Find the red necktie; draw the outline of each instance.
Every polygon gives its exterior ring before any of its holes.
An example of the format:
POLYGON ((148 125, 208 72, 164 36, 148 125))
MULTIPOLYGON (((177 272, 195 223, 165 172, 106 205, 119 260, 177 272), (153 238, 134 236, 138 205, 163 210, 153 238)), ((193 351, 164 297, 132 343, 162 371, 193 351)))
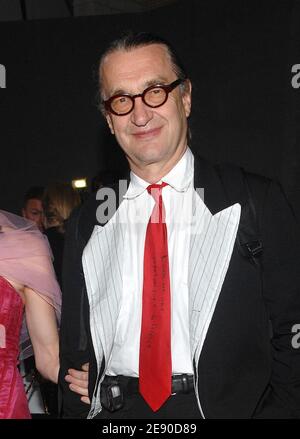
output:
POLYGON ((150 185, 146 190, 153 196, 155 203, 147 228, 145 241, 144 260, 144 272, 141 333, 140 342, 139 373, 139 391, 153 411, 157 411, 171 394, 171 376, 172 372, 171 359, 171 323, 170 300, 170 285, 168 251, 167 230, 165 222, 165 211, 162 198, 162 188, 168 184, 162 183, 161 185, 155 184, 150 185))

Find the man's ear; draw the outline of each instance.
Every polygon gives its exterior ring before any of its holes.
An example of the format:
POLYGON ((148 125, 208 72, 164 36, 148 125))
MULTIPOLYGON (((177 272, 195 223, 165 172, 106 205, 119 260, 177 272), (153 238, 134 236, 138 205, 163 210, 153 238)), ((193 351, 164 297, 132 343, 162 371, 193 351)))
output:
POLYGON ((185 111, 186 117, 188 118, 190 114, 191 110, 191 94, 192 88, 191 81, 188 79, 187 79, 184 84, 184 89, 182 93, 182 98, 183 104, 185 111))
POLYGON ((112 119, 110 114, 108 113, 106 113, 105 116, 107 122, 110 130, 113 135, 115 134, 114 131, 112 119))

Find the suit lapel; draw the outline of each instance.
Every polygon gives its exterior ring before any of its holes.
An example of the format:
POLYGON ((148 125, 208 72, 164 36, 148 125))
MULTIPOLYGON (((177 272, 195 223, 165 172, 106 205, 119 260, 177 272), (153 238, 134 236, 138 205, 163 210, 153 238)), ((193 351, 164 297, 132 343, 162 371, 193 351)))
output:
POLYGON ((195 167, 194 184, 196 191, 194 195, 189 261, 189 274, 188 278, 189 286, 190 341, 192 357, 198 362, 201 351, 223 284, 229 265, 238 229, 241 209, 240 203, 229 205, 221 182, 213 168, 209 166, 206 162, 200 161, 195 156, 195 167), (204 188, 204 203, 197 193, 197 188, 204 188))
POLYGON ((107 224, 95 225, 91 236, 83 252, 82 262, 90 308, 90 320, 91 330, 96 357, 98 359, 97 353, 102 351, 107 362, 109 358, 115 333, 117 320, 121 305, 122 291, 122 271, 124 255, 124 239, 126 227, 126 215, 124 203, 119 204, 119 194, 118 187, 111 188, 116 195, 117 204, 107 224))

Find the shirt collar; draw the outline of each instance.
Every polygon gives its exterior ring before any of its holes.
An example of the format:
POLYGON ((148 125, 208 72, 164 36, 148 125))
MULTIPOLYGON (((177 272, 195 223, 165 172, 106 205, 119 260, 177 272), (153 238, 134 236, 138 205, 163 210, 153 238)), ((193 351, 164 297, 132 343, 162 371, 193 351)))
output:
MULTIPOLYGON (((168 174, 167 174, 157 183, 161 183, 163 181, 173 188, 179 192, 186 192, 192 183, 194 171, 194 157, 190 149, 188 147, 187 149, 182 157, 178 162, 171 170, 168 174)), ((135 174, 131 170, 130 175, 130 183, 127 191, 123 198, 128 199, 132 199, 137 197, 143 193, 149 185, 149 182, 147 182, 135 174)))

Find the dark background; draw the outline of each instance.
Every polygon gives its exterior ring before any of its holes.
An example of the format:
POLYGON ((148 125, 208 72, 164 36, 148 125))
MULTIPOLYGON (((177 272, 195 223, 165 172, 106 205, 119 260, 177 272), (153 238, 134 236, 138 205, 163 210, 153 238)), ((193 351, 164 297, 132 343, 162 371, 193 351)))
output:
POLYGON ((299 140, 300 118, 299 106, 300 88, 292 88, 292 66, 300 63, 300 0, 279 0, 275 1, 257 0, 182 0, 147 12, 84 17, 8 22, 0 22, 0 63, 6 66, 6 88, 0 89, 0 140, 1 144, 0 197, 0 208, 18 213, 25 190, 32 185, 45 185, 54 180, 68 181, 81 177, 91 178, 100 170, 115 170, 124 168, 125 162, 95 105, 97 86, 95 74, 99 57, 106 44, 124 30, 129 29, 155 32, 170 40, 178 49, 193 82, 193 107, 190 123, 192 131, 192 148, 210 160, 231 162, 242 166, 249 170, 280 180, 296 213, 300 215, 300 179, 299 140))

